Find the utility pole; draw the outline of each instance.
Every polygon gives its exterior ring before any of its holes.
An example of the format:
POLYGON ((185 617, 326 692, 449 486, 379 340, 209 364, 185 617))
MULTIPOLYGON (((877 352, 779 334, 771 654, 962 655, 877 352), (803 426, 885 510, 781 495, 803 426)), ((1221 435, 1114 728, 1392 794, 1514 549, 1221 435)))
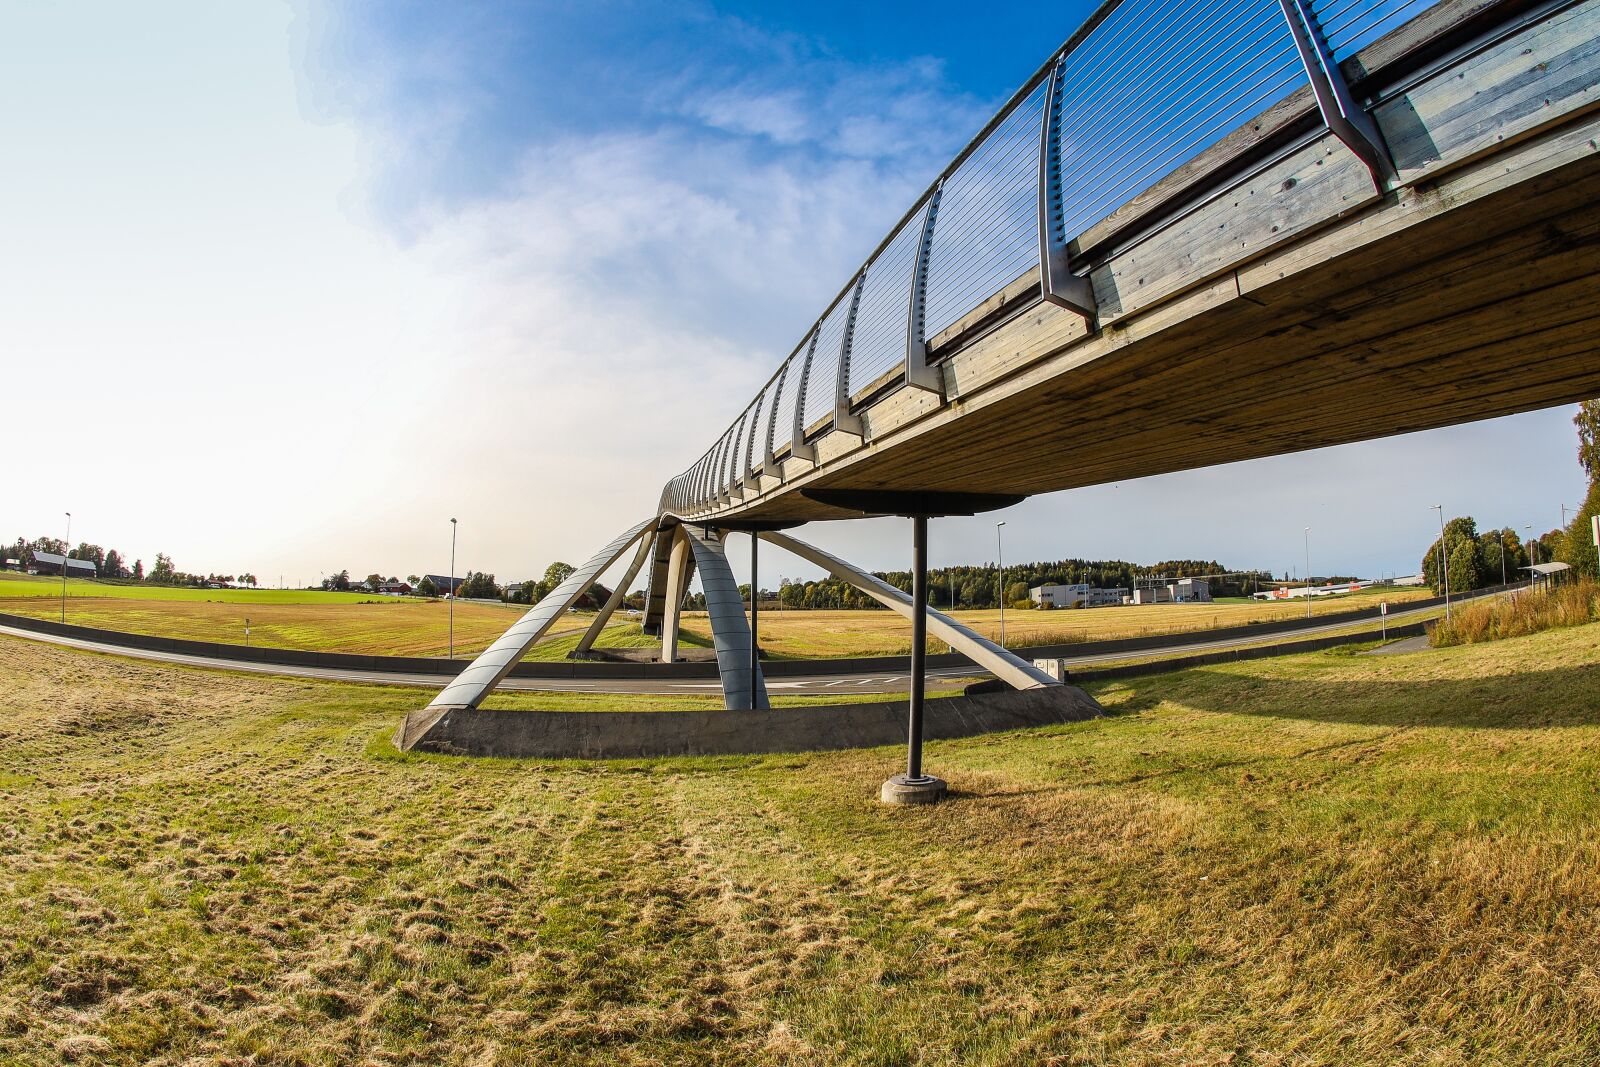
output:
POLYGON ((66 538, 63 546, 61 570, 62 584, 60 621, 65 624, 67 589, 67 561, 70 545, 71 512, 65 512, 67 521, 66 530, 66 538))
POLYGON ((1312 616, 1312 593, 1311 572, 1309 556, 1309 525, 1304 528, 1305 544, 1305 555, 1307 571, 1306 587, 1307 597, 1307 615, 1308 621, 1312 616))
POLYGON ((1000 610, 1000 644, 1003 649, 1006 644, 1005 613, 1005 600, 1003 550, 1001 538, 1001 528, 1006 524, 1004 520, 996 522, 997 542, 998 576, 998 599, 1000 610))
POLYGON ((455 595, 455 568, 457 519, 452 517, 450 521, 452 525, 452 536, 451 559, 449 582, 450 587, 447 592, 449 603, 449 658, 453 659, 453 611, 455 595))
POLYGON ((1442 504, 1433 506, 1434 510, 1439 511, 1440 528, 1441 532, 1440 541, 1440 572, 1444 595, 1445 616, 1448 621, 1450 617, 1450 606, 1448 576, 1448 555, 1445 540, 1445 528, 1442 516, 1442 504))

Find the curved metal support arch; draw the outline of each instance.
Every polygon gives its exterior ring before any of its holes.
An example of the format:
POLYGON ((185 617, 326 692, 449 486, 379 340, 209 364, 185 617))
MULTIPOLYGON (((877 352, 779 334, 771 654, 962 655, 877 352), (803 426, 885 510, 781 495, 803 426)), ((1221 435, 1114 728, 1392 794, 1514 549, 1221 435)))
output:
POLYGON ((615 539, 563 581, 509 629, 442 690, 427 707, 431 710, 444 711, 475 709, 551 626, 587 589, 592 582, 633 544, 655 526, 656 520, 652 519, 635 526, 615 539))
POLYGON ((680 526, 685 533, 699 571, 711 626, 726 709, 735 710, 764 709, 770 707, 763 677, 758 666, 752 666, 751 650, 752 640, 737 582, 727 561, 722 541, 700 527, 680 526))
POLYGON ((653 547, 655 536, 652 532, 641 540, 635 557, 588 629, 575 646, 574 656, 589 652, 617 608, 627 596, 627 590, 637 576, 653 547))
MULTIPOLYGON (((929 631, 1005 682, 1018 689, 1029 689, 1062 684, 1031 663, 1018 657, 942 613, 929 609, 927 615, 929 631)), ((758 536, 822 568, 907 619, 913 618, 911 597, 897 588, 824 551, 777 532, 763 532, 758 536)))
POLYGON ((806 348, 795 395, 793 421, 790 448, 790 457, 816 464, 817 456, 815 445, 806 441, 804 413, 810 374, 817 344, 819 331, 814 328, 806 348))

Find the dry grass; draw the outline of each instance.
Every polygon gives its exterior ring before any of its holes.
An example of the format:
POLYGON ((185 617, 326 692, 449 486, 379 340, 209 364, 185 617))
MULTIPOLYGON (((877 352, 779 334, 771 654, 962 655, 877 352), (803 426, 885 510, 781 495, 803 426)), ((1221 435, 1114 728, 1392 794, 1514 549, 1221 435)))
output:
POLYGON ((928 764, 955 786, 954 799, 931 811, 885 811, 873 796, 899 759, 894 750, 714 760, 530 763, 399 756, 383 740, 414 693, 200 672, 0 640, 0 1062, 140 1064, 891 1064, 1600 1062, 1596 933, 1600 910, 1600 625, 1392 658, 1310 656, 1216 667, 1103 687, 1108 720, 931 745, 928 764))
MULTIPOLYGON (((1305 617, 1305 603, 1233 601, 1213 604, 1172 604, 1112 607, 1078 610, 1007 610, 1006 645, 1015 647, 1169 634, 1305 617)), ((760 616, 761 646, 767 654, 789 658, 842 657, 864 655, 903 655, 909 653, 909 623, 890 611, 793 611, 765 610, 760 616)), ((1312 611, 1317 615, 1375 607, 1381 598, 1397 606, 1428 597, 1428 590, 1404 588, 1315 600, 1312 611)), ((999 610, 956 611, 953 617, 992 640, 999 641, 999 610)), ((685 628, 708 638, 709 628, 704 613, 688 613, 684 622, 685 628)), ((929 644, 936 651, 945 651, 944 645, 929 644)))
POLYGON ((1524 590, 1512 596, 1457 607, 1431 631, 1430 642, 1436 647, 1475 643, 1531 634, 1548 629, 1578 625, 1600 619, 1600 584, 1585 578, 1552 589, 1524 590))
MULTIPOLYGON (((405 656, 445 656, 449 646, 449 604, 445 601, 371 597, 357 602, 253 603, 82 597, 69 598, 66 620, 72 624, 185 639, 243 644, 245 620, 249 619, 251 645, 305 650, 405 656)), ((458 658, 474 655, 494 641, 527 610, 527 606, 458 602, 455 606, 455 651, 458 658)), ((57 620, 60 606, 43 597, 0 599, 0 612, 57 620)), ((572 613, 554 626, 550 640, 570 635, 572 645, 592 620, 593 612, 572 613)))

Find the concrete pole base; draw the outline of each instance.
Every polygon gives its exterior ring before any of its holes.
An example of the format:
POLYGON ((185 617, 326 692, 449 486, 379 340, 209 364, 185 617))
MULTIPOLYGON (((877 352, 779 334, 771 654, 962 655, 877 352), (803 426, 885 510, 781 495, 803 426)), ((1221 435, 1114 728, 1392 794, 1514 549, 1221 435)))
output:
POLYGON ((936 803, 945 797, 948 788, 946 782, 939 778, 925 775, 915 780, 904 774, 898 774, 885 781, 881 787, 880 796, 881 803, 893 805, 923 805, 936 803))

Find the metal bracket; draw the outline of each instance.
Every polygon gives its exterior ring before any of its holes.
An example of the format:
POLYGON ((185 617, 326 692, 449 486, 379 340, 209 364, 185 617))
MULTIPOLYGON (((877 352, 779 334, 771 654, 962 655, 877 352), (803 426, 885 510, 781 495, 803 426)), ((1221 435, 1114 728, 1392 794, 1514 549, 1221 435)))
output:
POLYGON ((775 455, 775 437, 777 412, 780 409, 784 386, 793 356, 783 364, 776 379, 774 396, 767 424, 767 430, 762 468, 762 474, 782 480, 782 468, 775 455))
POLYGON ((1041 128, 1039 194, 1039 222, 1041 290, 1044 299, 1086 317, 1093 328, 1097 309, 1092 283, 1073 272, 1065 225, 1061 216, 1060 129, 1060 113, 1062 109, 1064 60, 1064 55, 1054 65, 1050 75, 1041 128))
POLYGON ((1278 0, 1324 120, 1330 131, 1367 165, 1379 190, 1388 188, 1396 179, 1397 172, 1379 129, 1371 117, 1352 97, 1339 66, 1333 57, 1322 34, 1319 22, 1308 0, 1278 0))
POLYGON ((944 397, 944 379, 939 369, 929 365, 925 333, 925 312, 926 278, 937 215, 944 180, 941 179, 930 197, 923 215, 920 238, 914 257, 909 302, 907 344, 904 372, 905 383, 911 387, 934 392, 944 397))
POLYGON ((813 330, 802 365, 801 373, 795 399, 790 453, 791 457, 799 459, 815 464, 817 459, 815 446, 805 440, 804 410, 807 390, 820 328, 813 330))
POLYGON ((847 316, 842 333, 837 364, 835 402, 833 418, 833 429, 865 439, 865 426, 860 416, 851 411, 850 380, 849 371, 854 327, 866 276, 864 270, 856 279, 847 316))

